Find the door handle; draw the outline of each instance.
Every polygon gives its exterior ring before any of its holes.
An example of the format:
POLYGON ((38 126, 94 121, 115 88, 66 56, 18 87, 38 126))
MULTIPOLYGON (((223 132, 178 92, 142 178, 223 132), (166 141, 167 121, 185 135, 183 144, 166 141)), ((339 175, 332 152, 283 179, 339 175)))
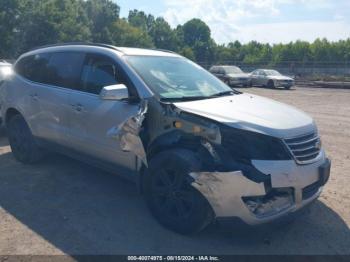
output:
POLYGON ((39 97, 38 94, 34 93, 35 94, 30 94, 30 96, 32 99, 37 101, 38 99, 39 101, 39 97))
POLYGON ((75 111, 80 112, 82 112, 84 108, 82 104, 72 104, 72 108, 73 107, 75 111))

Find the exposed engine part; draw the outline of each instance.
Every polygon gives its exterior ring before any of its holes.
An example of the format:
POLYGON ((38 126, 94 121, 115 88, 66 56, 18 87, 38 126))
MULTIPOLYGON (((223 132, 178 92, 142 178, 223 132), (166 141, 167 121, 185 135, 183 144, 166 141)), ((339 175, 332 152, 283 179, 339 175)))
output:
POLYGON ((220 163, 221 162, 221 158, 220 157, 217 153, 212 145, 207 141, 203 139, 202 138, 201 143, 208 151, 213 158, 216 163, 220 163))

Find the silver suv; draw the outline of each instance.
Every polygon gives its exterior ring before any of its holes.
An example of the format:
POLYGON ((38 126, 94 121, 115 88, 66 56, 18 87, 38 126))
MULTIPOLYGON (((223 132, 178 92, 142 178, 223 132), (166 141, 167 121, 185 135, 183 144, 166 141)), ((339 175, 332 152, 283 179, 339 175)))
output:
POLYGON ((241 93, 230 88, 198 65, 174 53, 163 51, 116 47, 99 44, 68 44, 41 48, 22 55, 15 64, 15 74, 3 86, 0 96, 2 110, 13 154, 19 161, 29 164, 42 159, 48 150, 60 152, 124 176, 136 182, 155 218, 166 227, 180 233, 187 234, 200 231, 216 219, 237 218, 250 225, 262 224, 295 212, 318 198, 330 175, 330 162, 326 157, 314 122, 309 116, 289 106, 255 95, 241 93))

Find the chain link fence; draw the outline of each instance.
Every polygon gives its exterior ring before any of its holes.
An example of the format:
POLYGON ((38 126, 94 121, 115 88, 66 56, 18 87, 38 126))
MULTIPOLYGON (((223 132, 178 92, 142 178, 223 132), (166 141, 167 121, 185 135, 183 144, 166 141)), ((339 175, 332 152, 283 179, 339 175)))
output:
POLYGON ((234 65, 239 67, 245 72, 251 72, 257 69, 274 69, 280 72, 285 75, 292 76, 298 79, 342 79, 342 80, 346 79, 350 81, 350 62, 310 62, 288 61, 284 61, 272 66, 270 61, 262 62, 254 64, 234 61, 225 61, 216 64, 212 63, 207 63, 199 62, 199 64, 206 69, 210 69, 211 66, 216 65, 234 65))

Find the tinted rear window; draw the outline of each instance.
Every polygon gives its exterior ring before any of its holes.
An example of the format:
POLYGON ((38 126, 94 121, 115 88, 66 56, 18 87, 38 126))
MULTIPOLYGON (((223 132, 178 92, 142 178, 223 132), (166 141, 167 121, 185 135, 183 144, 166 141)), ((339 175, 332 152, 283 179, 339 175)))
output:
POLYGON ((20 75, 27 79, 35 82, 57 86, 62 87, 75 89, 78 85, 84 59, 85 55, 84 53, 74 52, 59 52, 57 53, 44 53, 25 57, 18 61, 15 68, 16 72, 20 75))
POLYGON ((83 63, 84 62, 85 54, 83 53, 71 52, 53 53, 47 68, 48 81, 47 84, 68 88, 74 89, 78 88, 78 85, 83 63))
POLYGON ((49 54, 36 54, 38 55, 28 56, 23 58, 19 61, 17 63, 15 67, 15 71, 20 75, 27 79, 32 81, 41 83, 45 82, 45 78, 46 78, 45 72, 47 71, 47 66, 49 62, 51 55, 49 54))

